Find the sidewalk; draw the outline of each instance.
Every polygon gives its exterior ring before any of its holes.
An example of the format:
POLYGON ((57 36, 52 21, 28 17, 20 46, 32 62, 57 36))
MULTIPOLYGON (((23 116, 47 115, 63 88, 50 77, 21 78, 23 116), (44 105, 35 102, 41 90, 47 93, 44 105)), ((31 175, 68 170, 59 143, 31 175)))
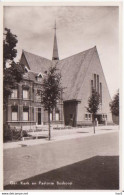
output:
POLYGON ((21 147, 26 147, 34 145, 47 144, 52 143, 50 142, 55 142, 63 140, 73 139, 78 138, 91 136, 95 136, 101 134, 111 133, 114 132, 119 131, 119 127, 117 126, 101 126, 94 129, 96 129, 96 133, 94 135, 93 128, 93 127, 74 128, 72 129, 56 130, 52 130, 51 133, 52 137, 50 141, 48 139, 48 131, 34 132, 30 133, 33 135, 43 136, 43 138, 37 139, 28 140, 13 142, 4 143, 3 145, 3 149, 9 149, 21 147), (46 135, 46 139, 45 137, 46 135))
MULTIPOLYGON (((21 181, 25 179, 30 180, 28 179, 37 176, 39 176, 37 181, 45 182, 49 180, 53 181, 53 173, 51 179, 48 175, 45 179, 42 174, 62 168, 73 165, 75 163, 79 163, 84 161, 84 160, 99 156, 119 156, 119 141, 118 137, 119 131, 115 130, 108 130, 106 134, 106 132, 101 133, 97 131, 95 135, 88 133, 76 133, 82 135, 83 134, 88 134, 89 136, 75 138, 76 134, 72 137, 73 135, 68 136, 68 141, 64 138, 58 141, 57 136, 50 141, 44 140, 46 144, 37 143, 37 144, 32 146, 26 147, 21 147, 10 149, 6 149, 3 154, 4 156, 3 160, 4 164, 4 186, 10 184, 10 182, 14 182, 21 181), (52 140, 55 139, 56 141, 52 140)), ((71 178, 75 177, 75 170, 77 173, 77 169, 72 169, 73 171, 70 170, 71 178)), ((79 171, 77 178, 80 179, 81 172, 79 171)), ((63 181, 67 180, 63 171, 64 176, 63 181)), ((105 170, 104 163, 102 166, 102 170, 105 170)), ((55 173, 55 179, 57 179, 56 176, 56 170, 55 173)), ((84 168, 89 172, 89 167, 88 169, 84 168)), ((60 174, 58 172, 57 172, 58 177, 60 174)), ((41 140, 34 140, 40 142, 41 140)), ((94 172, 94 168, 92 166, 93 170, 94 172)), ((99 179, 99 174, 98 177, 99 179)), ((79 169, 80 170, 80 166, 79 169)))

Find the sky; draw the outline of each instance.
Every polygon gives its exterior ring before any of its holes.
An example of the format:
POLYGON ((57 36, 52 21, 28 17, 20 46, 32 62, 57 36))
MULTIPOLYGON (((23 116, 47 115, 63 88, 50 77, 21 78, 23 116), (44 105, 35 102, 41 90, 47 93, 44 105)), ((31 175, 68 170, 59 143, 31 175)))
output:
POLYGON ((61 59, 65 58, 96 46, 97 48, 101 63, 105 76, 111 97, 113 98, 114 94, 117 92, 120 83, 119 78, 119 26, 119 10, 117 6, 31 6, 6 6, 4 9, 4 27, 10 28, 12 33, 17 35, 18 42, 17 47, 18 54, 16 60, 19 61, 23 49, 28 52, 50 59, 52 59, 55 20, 56 20, 57 32, 57 37, 59 57, 61 59))

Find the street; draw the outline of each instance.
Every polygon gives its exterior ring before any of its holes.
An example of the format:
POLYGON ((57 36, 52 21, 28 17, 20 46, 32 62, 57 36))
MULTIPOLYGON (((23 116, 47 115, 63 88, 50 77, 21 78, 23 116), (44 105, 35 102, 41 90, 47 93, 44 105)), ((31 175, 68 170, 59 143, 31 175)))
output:
MULTIPOLYGON (((90 165, 90 169, 93 176, 93 171, 95 173, 99 164, 102 157, 102 164, 106 163, 104 162, 106 158, 110 159, 111 163, 110 164, 108 160, 108 165, 107 172, 108 176, 105 178, 110 180, 109 175, 109 169, 113 172, 112 166, 116 172, 115 176, 110 178, 112 178, 112 183, 117 183, 112 187, 117 189, 118 185, 117 182, 113 181, 114 180, 118 180, 118 169, 119 143, 119 139, 118 132, 114 132, 110 133, 94 135, 87 137, 80 137, 73 139, 63 140, 46 144, 37 145, 26 147, 16 148, 4 150, 4 183, 5 189, 16 189, 16 182, 24 180, 28 178, 34 177, 39 175, 43 176, 46 172, 55 171, 58 169, 63 168, 68 166, 68 168, 74 164, 79 162, 79 167, 77 163, 75 167, 86 170, 84 165, 84 160, 93 158, 94 162, 90 163, 95 165, 95 167, 91 170, 92 166, 90 165), (116 158, 116 163, 112 158, 116 158), (112 162, 113 162, 115 167, 113 167, 112 162), (13 184, 8 186, 5 185, 11 184, 9 183, 13 184)), ((27 184, 27 186, 25 185, 18 186, 18 189, 29 189, 33 188, 40 189, 44 189, 44 185, 40 185, 39 187, 35 186, 34 188, 27 184)), ((80 189, 90 189, 88 185, 93 188, 93 186, 89 184, 91 183, 84 185, 80 179, 78 183, 80 189)), ((70 189, 76 188, 75 184, 70 187, 71 184, 64 186, 62 185, 57 186, 58 189, 64 188, 72 188, 70 189)), ((56 178, 54 172, 51 176, 51 180, 53 177, 53 180, 58 179, 56 178)), ((104 182, 99 185, 100 189, 104 189, 104 182)), ((47 185, 45 189, 53 189, 55 188, 47 185)), ((72 174, 69 178, 73 180, 74 176, 72 172, 72 174)), ((103 169, 101 173, 99 169, 99 175, 103 174, 103 169)), ((45 181, 49 180, 45 175, 45 181)), ((68 176, 67 178, 65 174, 65 181, 67 181, 68 176)), ((78 176, 80 173, 80 171, 77 171, 78 176)), ((98 189, 97 183, 95 188, 98 189)), ((109 185, 108 189, 113 186, 109 185)), ((106 170, 104 166, 104 173, 106 170)), ((62 176, 65 173, 63 172, 62 176)), ((40 181, 40 178, 37 179, 40 181)), ((66 172, 67 174, 67 169, 66 172)))

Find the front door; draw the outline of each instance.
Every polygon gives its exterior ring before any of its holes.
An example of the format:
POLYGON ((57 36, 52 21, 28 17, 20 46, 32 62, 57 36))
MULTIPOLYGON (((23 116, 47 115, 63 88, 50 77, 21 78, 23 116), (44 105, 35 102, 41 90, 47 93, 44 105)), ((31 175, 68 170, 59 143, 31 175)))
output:
POLYGON ((38 108, 38 125, 41 125, 41 121, 42 123, 41 118, 41 108, 38 108))
POLYGON ((97 118, 98 122, 98 124, 102 124, 102 115, 100 114, 96 114, 95 118, 97 118))
POLYGON ((74 126, 74 118, 73 114, 70 114, 70 118, 69 123, 70 126, 74 126))
POLYGON ((76 101, 65 101, 64 104, 64 115, 65 125, 67 125, 75 127, 77 123, 77 106, 78 102, 76 101))

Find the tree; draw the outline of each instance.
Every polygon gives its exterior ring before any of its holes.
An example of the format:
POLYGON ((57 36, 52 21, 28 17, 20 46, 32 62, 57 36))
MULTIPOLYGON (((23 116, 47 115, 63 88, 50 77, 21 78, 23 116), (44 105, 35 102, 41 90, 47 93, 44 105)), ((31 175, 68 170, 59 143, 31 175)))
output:
POLYGON ((51 67, 50 66, 49 70, 45 77, 44 75, 43 82, 41 92, 42 100, 43 106, 44 104, 44 108, 48 113, 48 117, 49 133, 49 141, 51 138, 50 121, 50 113, 54 111, 53 110, 55 107, 56 109, 57 101, 61 99, 62 88, 61 85, 61 75, 57 70, 56 66, 51 67))
POLYGON ((119 116, 119 90, 116 95, 114 97, 111 103, 110 104, 110 109, 113 115, 118 116, 119 116))
POLYGON ((94 130, 94 135, 95 133, 95 115, 96 115, 99 108, 100 98, 99 94, 97 93, 95 89, 92 89, 92 93, 88 100, 88 104, 87 111, 92 114, 92 119, 94 130))
POLYGON ((3 61, 4 69, 6 68, 6 64, 9 60, 11 64, 12 60, 13 61, 17 54, 17 50, 15 48, 18 41, 17 38, 17 36, 11 33, 10 29, 6 28, 5 29, 3 44, 3 61))
POLYGON ((6 28, 5 29, 3 44, 3 92, 4 104, 7 104, 7 101, 10 94, 12 93, 12 89, 17 83, 21 81, 23 77, 24 69, 22 65, 19 64, 21 63, 16 63, 14 62, 14 58, 15 58, 17 54, 17 50, 15 48, 18 41, 17 38, 17 36, 11 33, 10 29, 6 28))

